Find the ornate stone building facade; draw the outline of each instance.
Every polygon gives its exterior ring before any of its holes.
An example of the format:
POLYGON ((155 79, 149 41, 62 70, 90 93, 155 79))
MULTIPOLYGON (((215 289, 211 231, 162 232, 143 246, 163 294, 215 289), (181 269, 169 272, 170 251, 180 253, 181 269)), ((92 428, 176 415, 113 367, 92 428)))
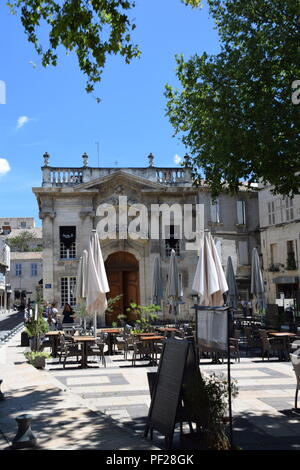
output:
MULTIPOLYGON (((114 320, 117 314, 124 311, 131 301, 147 304, 152 302, 153 267, 155 258, 159 256, 161 261, 163 289, 165 293, 170 252, 171 248, 175 248, 177 256, 182 298, 179 314, 183 317, 193 316, 191 308, 195 301, 192 290, 192 285, 198 259, 197 250, 186 250, 186 240, 179 238, 180 228, 172 214, 169 222, 165 223, 158 208, 162 204, 187 206, 195 220, 197 204, 204 206, 204 228, 210 230, 217 241, 217 246, 225 268, 229 254, 232 258, 242 299, 248 299, 250 282, 250 254, 253 247, 259 247, 258 214, 257 192, 241 190, 235 198, 223 193, 216 201, 212 200, 209 188, 204 185, 198 188, 193 187, 190 168, 154 168, 153 156, 149 154, 149 166, 132 168, 92 168, 88 166, 88 156, 83 154, 83 167, 71 168, 49 167, 49 154, 44 154, 43 179, 41 187, 32 188, 38 202, 43 228, 43 287, 45 300, 58 302, 61 307, 66 302, 75 304, 74 291, 79 257, 88 246, 91 229, 99 229, 103 220, 103 204, 126 211, 130 223, 132 211, 142 204, 160 225, 160 229, 165 230, 166 239, 153 239, 148 223, 140 223, 141 238, 124 236, 126 229, 118 217, 116 221, 116 238, 101 240, 101 246, 105 262, 112 297, 118 294, 123 294, 114 314, 108 321, 114 320), (63 243, 65 239, 76 240, 69 243, 63 243)), ((163 314, 168 318, 168 309, 167 302, 163 302, 163 314)))

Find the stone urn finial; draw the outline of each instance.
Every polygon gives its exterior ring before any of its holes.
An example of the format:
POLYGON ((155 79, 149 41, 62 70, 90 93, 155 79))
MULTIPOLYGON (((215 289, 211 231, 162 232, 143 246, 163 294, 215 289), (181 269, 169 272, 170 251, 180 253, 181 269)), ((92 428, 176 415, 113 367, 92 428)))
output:
POLYGON ((44 166, 48 166, 48 164, 50 156, 46 151, 43 156, 44 160, 44 166))
POLYGON ((154 157, 152 153, 151 152, 148 156, 149 162, 149 167, 153 167, 154 165, 153 166, 154 161, 154 157))
POLYGON ((184 165, 185 167, 189 167, 190 165, 190 157, 187 153, 184 157, 184 165))
POLYGON ((88 166, 88 158, 89 158, 86 152, 82 155, 83 161, 83 166, 86 167, 88 166))

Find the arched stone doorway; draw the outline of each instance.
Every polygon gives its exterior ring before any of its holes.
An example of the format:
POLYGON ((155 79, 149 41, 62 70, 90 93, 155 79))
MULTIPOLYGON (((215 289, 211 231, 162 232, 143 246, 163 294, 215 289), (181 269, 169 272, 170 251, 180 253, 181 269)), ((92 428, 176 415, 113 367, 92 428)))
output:
POLYGON ((123 251, 119 251, 108 256, 107 260, 105 261, 105 265, 110 291, 107 295, 108 298, 113 298, 118 295, 122 294, 121 300, 114 304, 114 311, 106 314, 106 322, 109 326, 113 322, 117 322, 117 316, 120 314, 127 314, 128 321, 135 321, 136 317, 132 314, 125 311, 129 307, 130 303, 139 303, 139 263, 133 254, 123 251))

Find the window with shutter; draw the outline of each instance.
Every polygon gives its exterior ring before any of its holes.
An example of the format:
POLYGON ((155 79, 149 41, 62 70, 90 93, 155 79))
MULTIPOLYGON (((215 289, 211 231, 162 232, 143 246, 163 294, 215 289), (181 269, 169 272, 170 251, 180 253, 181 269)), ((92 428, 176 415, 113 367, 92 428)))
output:
POLYGON ((211 222, 214 223, 220 223, 220 215, 219 200, 217 199, 218 200, 211 201, 211 222))
POLYGON ((237 203, 237 218, 238 224, 245 225, 246 223, 246 202, 243 200, 238 200, 237 203))
POLYGON ((242 265, 249 265, 248 246, 248 242, 246 241, 240 241, 238 242, 239 260, 239 264, 242 265))

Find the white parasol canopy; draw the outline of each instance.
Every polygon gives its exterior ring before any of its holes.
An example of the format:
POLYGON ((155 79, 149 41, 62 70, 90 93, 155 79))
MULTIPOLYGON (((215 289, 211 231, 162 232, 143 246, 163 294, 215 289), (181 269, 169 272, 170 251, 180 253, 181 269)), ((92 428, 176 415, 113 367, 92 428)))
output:
POLYGON ((192 288, 200 297, 200 305, 207 306, 212 306, 219 307, 224 305, 223 294, 228 291, 228 286, 222 265, 214 242, 210 233, 205 233, 204 240, 201 241, 200 253, 192 288))
MULTIPOLYGON (((77 278, 75 291, 74 295, 76 299, 76 303, 80 305, 81 303, 81 311, 86 298, 87 286, 87 272, 88 254, 87 250, 83 250, 82 256, 80 257, 78 269, 77 274, 77 278)), ((84 329, 86 329, 86 314, 84 317, 84 329)))
POLYGON ((103 315, 107 307, 107 302, 106 293, 110 291, 107 279, 104 263, 99 240, 96 230, 92 230, 89 246, 88 253, 87 278, 86 304, 88 313, 94 316, 94 334, 97 335, 97 315, 102 316, 102 322, 104 325, 104 320, 103 315))
POLYGON ((153 304, 157 305, 161 305, 161 302, 163 297, 162 286, 161 269, 160 258, 156 257, 154 262, 153 275, 153 304))
POLYGON ((168 274, 167 290, 166 291, 168 299, 169 299, 172 311, 175 316, 177 312, 177 307, 180 294, 179 280, 177 263, 175 250, 172 248, 171 253, 168 274))
POLYGON ((77 274, 77 278, 75 294, 76 300, 82 300, 86 298, 87 284, 87 272, 88 254, 87 250, 83 250, 82 256, 80 257, 78 269, 77 274))
POLYGON ((265 288, 262 273, 260 268, 260 264, 258 252, 256 248, 253 248, 252 252, 251 269, 251 292, 256 298, 256 306, 258 310, 265 310, 266 308, 265 288))
POLYGON ((232 258, 229 256, 227 260, 226 274, 226 278, 228 285, 227 301, 227 305, 233 309, 237 309, 238 297, 238 292, 236 280, 233 267, 232 258))

